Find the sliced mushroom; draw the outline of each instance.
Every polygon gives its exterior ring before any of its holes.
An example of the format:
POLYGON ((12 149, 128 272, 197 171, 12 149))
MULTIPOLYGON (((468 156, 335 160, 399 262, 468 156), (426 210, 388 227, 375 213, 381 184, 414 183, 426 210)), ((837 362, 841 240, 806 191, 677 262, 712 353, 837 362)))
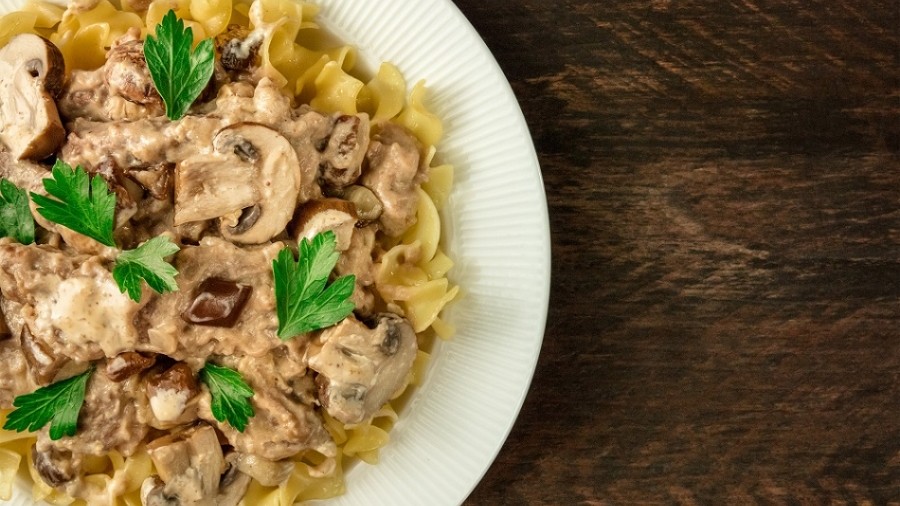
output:
POLYGON ((234 326, 252 292, 252 286, 220 278, 212 277, 201 282, 195 291, 193 298, 189 306, 182 314, 182 318, 189 323, 201 325, 228 327, 234 326))
POLYGON ((176 496, 167 494, 165 490, 166 484, 157 476, 150 476, 143 481, 141 488, 141 504, 144 506, 182 506, 181 500, 176 496))
POLYGON ((137 374, 153 366, 156 360, 155 355, 145 355, 137 352, 128 351, 119 354, 107 362, 104 371, 109 378, 113 381, 118 382, 122 381, 135 374, 137 374))
POLYGON ((224 157, 220 155, 196 155, 176 165, 174 190, 175 204, 174 225, 179 226, 186 223, 217 218, 254 205, 259 197, 255 185, 256 173, 251 164, 244 162, 237 157, 224 157))
POLYGON ((319 401, 331 416, 346 424, 360 423, 368 419, 390 399, 406 382, 418 349, 416 335, 408 321, 392 313, 382 313, 376 319, 376 327, 369 328, 351 316, 337 325, 322 332, 317 341, 311 344, 308 353, 309 367, 320 374, 317 378, 319 401))
POLYGON ((23 325, 20 334, 20 344, 33 379, 38 384, 45 385, 51 382, 63 366, 68 362, 67 358, 56 354, 51 347, 41 341, 35 339, 27 325, 23 325))
POLYGON ((220 60, 223 67, 229 71, 247 71, 259 65, 259 50, 264 39, 265 31, 252 32, 239 25, 229 25, 228 29, 216 37, 215 41, 217 54, 221 55, 220 60))
POLYGON ((33 34, 21 34, 14 37, 0 52, 0 140, 7 145, 17 159, 43 159, 55 152, 64 140, 65 132, 54 100, 61 89, 65 74, 63 57, 59 49, 48 40, 33 34))
POLYGON ((297 222, 294 235, 298 242, 302 239, 312 240, 316 235, 327 231, 333 231, 336 235, 337 251, 346 251, 350 245, 351 237, 358 219, 354 205, 350 202, 342 199, 328 198, 320 200, 308 202, 299 209, 297 217, 297 222))
POLYGON ((174 164, 162 163, 154 166, 148 169, 133 169, 126 172, 127 177, 135 181, 155 199, 160 200, 166 200, 171 199, 173 165, 174 164))
POLYGON ((235 458, 238 452, 233 452, 226 457, 227 469, 220 479, 219 491, 215 501, 215 506, 236 506, 240 503, 244 496, 250 483, 251 477, 240 470, 235 463, 235 458))
POLYGON ((220 232, 224 238, 239 244, 262 244, 284 231, 296 208, 302 176, 297 155, 289 141, 279 133, 265 126, 251 123, 238 123, 220 130, 213 139, 214 154, 191 157, 176 167, 175 200, 175 224, 215 218, 220 218, 220 232))
POLYGON ((120 228, 128 222, 137 212, 137 205, 136 201, 140 190, 135 182, 127 178, 123 170, 119 167, 114 158, 110 157, 104 157, 91 172, 101 175, 106 182, 109 188, 116 196, 115 218, 116 220, 115 224, 116 228, 120 228))
POLYGON ((107 61, 104 66, 105 71, 104 78, 109 87, 111 94, 120 96, 133 103, 144 105, 161 105, 162 100, 154 85, 148 69, 143 50, 143 41, 139 40, 129 40, 114 45, 107 54, 107 61))
POLYGON ((163 486, 155 481, 145 482, 142 487, 142 499, 145 504, 174 504, 202 504, 212 504, 218 494, 221 476, 226 467, 221 447, 215 430, 207 425, 199 425, 177 434, 171 434, 155 440, 148 444, 147 448, 163 486))
POLYGON ((199 389, 191 369, 187 364, 179 362, 162 372, 148 375, 146 379, 147 396, 151 410, 155 418, 164 424, 179 421, 184 413, 190 400, 199 393, 199 389))
POLYGON ((166 491, 166 484, 157 476, 152 476, 146 479, 142 485, 141 489, 142 505, 147 506, 184 506, 188 505, 195 506, 208 505, 213 506, 237 506, 244 497, 250 483, 251 477, 241 472, 233 462, 234 452, 225 458, 227 469, 220 479, 219 489, 216 495, 201 501, 190 502, 175 494, 166 491))
POLYGON ((322 158, 320 163, 321 177, 325 185, 332 188, 342 188, 354 183, 360 176, 362 163, 369 145, 369 122, 366 114, 352 116, 348 115, 341 115, 335 118, 330 135, 322 150, 322 158))
POLYGON ((32 445, 31 453, 33 465, 39 476, 49 485, 53 487, 58 487, 75 479, 79 474, 74 463, 71 452, 67 450, 57 448, 51 445, 42 450, 38 449, 37 445, 32 445))

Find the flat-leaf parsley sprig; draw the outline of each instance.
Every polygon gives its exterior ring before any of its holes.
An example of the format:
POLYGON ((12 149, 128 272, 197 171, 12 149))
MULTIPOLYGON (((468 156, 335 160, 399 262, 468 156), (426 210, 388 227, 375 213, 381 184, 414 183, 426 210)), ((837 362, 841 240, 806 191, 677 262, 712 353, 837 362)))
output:
POLYGON ((84 235, 90 237, 107 246, 116 247, 113 237, 113 229, 116 200, 115 194, 109 192, 106 181, 99 175, 89 176, 81 166, 77 166, 74 170, 64 161, 57 159, 51 171, 51 178, 43 179, 44 188, 52 198, 32 192, 30 197, 38 205, 37 212, 46 219, 84 235))
POLYGON ((336 250, 336 239, 333 231, 327 231, 316 235, 311 242, 305 238, 298 244, 299 256, 296 262, 291 248, 283 248, 273 262, 274 284, 276 307, 279 325, 278 336, 285 340, 300 334, 330 326, 347 317, 354 310, 354 303, 350 300, 355 286, 355 275, 342 276, 327 286, 327 281, 339 258, 339 254, 336 250))
MULTIPOLYGON (((62 160, 57 160, 51 172, 52 177, 42 180, 46 191, 53 198, 32 192, 31 197, 38 206, 36 211, 47 219, 93 239, 107 246, 116 247, 113 235, 115 217, 116 195, 109 191, 106 181, 99 175, 89 176, 80 165, 74 169, 62 160)), ((179 251, 179 247, 166 236, 159 236, 151 239, 134 249, 118 253, 112 274, 120 290, 138 303, 141 299, 141 279, 159 293, 179 290, 175 278, 177 270, 165 261, 166 257, 179 251)))
POLYGON ((4 430, 27 431, 36 431, 50 423, 49 437, 53 440, 57 440, 65 436, 74 436, 77 430, 78 417, 84 402, 85 392, 87 383, 94 370, 93 365, 86 372, 41 388, 29 394, 17 396, 13 401, 13 405, 16 409, 9 414, 3 426, 4 430))
POLYGON ((191 27, 185 28, 183 21, 177 17, 173 10, 169 10, 155 29, 156 36, 148 35, 144 43, 144 54, 152 80, 166 107, 166 115, 171 120, 176 120, 182 117, 207 85, 214 72, 215 53, 212 39, 208 38, 201 41, 192 52, 193 32, 191 27))
POLYGON ((254 391, 244 380, 239 372, 225 366, 221 366, 211 363, 206 363, 200 372, 200 380, 207 385, 211 396, 211 411, 217 421, 226 422, 240 432, 244 431, 249 420, 255 413, 249 399, 254 395, 254 391))
POLYGON ((34 242, 35 230, 34 219, 29 206, 28 193, 6 179, 1 179, 0 184, 0 237, 11 237, 24 245, 34 242))
POLYGON ((176 268, 164 260, 165 256, 173 255, 179 251, 179 247, 164 236, 157 236, 145 242, 135 249, 122 252, 117 258, 112 274, 120 288, 136 301, 140 301, 141 291, 141 280, 145 281, 152 289, 159 293, 177 291, 178 287, 174 277, 178 274, 176 268))

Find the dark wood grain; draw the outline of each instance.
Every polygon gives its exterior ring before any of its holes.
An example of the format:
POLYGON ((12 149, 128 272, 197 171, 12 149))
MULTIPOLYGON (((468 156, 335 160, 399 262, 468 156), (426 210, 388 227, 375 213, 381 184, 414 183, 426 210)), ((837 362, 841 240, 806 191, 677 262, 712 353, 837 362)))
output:
POLYGON ((542 168, 551 216, 553 280, 548 326, 532 389, 509 439, 467 504, 900 504, 900 4, 896 1, 740 1, 660 0, 636 1, 454 0, 492 49, 513 87, 532 132, 542 168))

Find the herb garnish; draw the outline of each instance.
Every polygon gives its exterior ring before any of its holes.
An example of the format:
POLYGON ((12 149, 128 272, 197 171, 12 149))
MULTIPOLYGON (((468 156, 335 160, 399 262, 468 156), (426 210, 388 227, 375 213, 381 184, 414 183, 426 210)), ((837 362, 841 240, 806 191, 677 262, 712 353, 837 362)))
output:
POLYGON ((29 244, 34 242, 35 228, 34 219, 30 210, 27 192, 3 178, 0 182, 0 236, 12 238, 23 244, 29 244))
POLYGON ((178 287, 175 278, 178 272, 175 267, 165 261, 165 257, 177 253, 180 248, 165 236, 157 236, 145 242, 135 249, 122 252, 117 258, 112 274, 121 290, 127 293, 134 301, 140 301, 141 293, 141 281, 144 280, 154 290, 159 293, 177 291, 178 287))
POLYGON ((284 340, 303 333, 331 326, 348 316, 354 310, 354 303, 350 300, 355 284, 355 275, 342 276, 326 287, 330 274, 337 262, 340 253, 336 251, 336 239, 333 231, 327 231, 317 235, 310 241, 304 238, 299 245, 299 258, 296 262, 291 248, 283 248, 273 262, 274 282, 277 315, 279 323, 278 336, 284 340))
POLYGON ((16 409, 9 414, 2 429, 19 431, 36 431, 50 422, 50 429, 49 433, 51 440, 57 440, 65 436, 74 436, 77 429, 77 422, 79 414, 84 402, 85 392, 87 382, 94 370, 93 365, 90 369, 78 375, 41 388, 32 393, 18 396, 13 401, 13 405, 16 409))
POLYGON ((44 188, 53 198, 32 192, 31 197, 38 206, 37 212, 46 219, 69 228, 74 231, 94 239, 107 246, 114 247, 113 228, 116 199, 115 194, 109 193, 106 181, 99 175, 89 176, 80 165, 74 171, 67 163, 58 159, 52 168, 51 177, 43 179, 44 188))
POLYGON ((200 373, 200 379, 209 389, 211 397, 211 411, 217 421, 226 422, 240 432, 244 431, 250 417, 254 416, 254 410, 248 399, 254 395, 252 388, 245 382, 240 373, 230 368, 210 363, 206 363, 200 373))
POLYGON ((167 117, 171 120, 176 120, 182 117, 207 85, 214 72, 214 62, 215 54, 212 39, 207 38, 201 41, 192 52, 191 48, 193 43, 193 30, 189 27, 185 28, 183 21, 177 18, 174 10, 169 10, 156 28, 156 38, 148 34, 143 46, 145 59, 154 84, 165 104, 167 117))
MULTIPOLYGON (((114 193, 110 193, 106 181, 99 175, 89 176, 80 165, 74 169, 62 160, 57 160, 53 167, 50 178, 42 180, 46 191, 55 199, 31 192, 31 197, 38 206, 37 211, 46 219, 69 228, 110 247, 116 247, 113 237, 116 197, 114 193)), ((120 290, 136 302, 141 300, 140 280, 144 280, 151 288, 160 293, 179 290, 174 278, 178 271, 172 266, 165 262, 164 258, 177 252, 179 248, 166 237, 160 236, 149 240, 137 248, 119 253, 112 274, 120 290)))

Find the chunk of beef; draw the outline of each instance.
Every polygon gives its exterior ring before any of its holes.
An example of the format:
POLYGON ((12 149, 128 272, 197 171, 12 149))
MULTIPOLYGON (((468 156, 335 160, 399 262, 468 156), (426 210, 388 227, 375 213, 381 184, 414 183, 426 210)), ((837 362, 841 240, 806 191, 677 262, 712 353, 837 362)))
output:
POLYGON ((316 380, 319 387, 318 396, 321 403, 331 416, 346 424, 361 423, 368 419, 405 385, 418 350, 416 335, 408 321, 389 312, 377 316, 375 328, 369 328, 351 316, 337 325, 324 330, 310 346, 307 353, 309 367, 319 373, 316 380))
POLYGON ((0 409, 12 409, 12 402, 15 397, 37 390, 38 386, 34 381, 29 373, 29 367, 21 348, 13 338, 0 341, 0 362, 3 366, 0 370, 0 409))
MULTIPOLYGON (((8 239, 0 239, 0 289, 4 297, 21 305, 21 314, 34 340, 57 355, 67 357, 77 362, 86 362, 103 357, 113 357, 122 352, 142 347, 132 320, 141 306, 121 292, 107 267, 105 258, 75 254, 44 245, 24 245, 12 242, 8 239)), ((145 343, 149 351, 154 351, 152 343, 145 343)))
POLYGON ((38 431, 37 447, 41 452, 52 448, 58 451, 67 451, 75 455, 106 455, 110 450, 115 450, 126 456, 133 454, 147 433, 149 427, 142 421, 147 419, 148 409, 146 398, 142 395, 140 379, 134 376, 119 382, 113 381, 104 374, 95 371, 88 382, 83 406, 79 415, 78 431, 75 436, 62 438, 53 442, 49 437, 49 425, 38 431))
POLYGON ((237 451, 262 457, 271 460, 280 460, 292 456, 305 449, 313 449, 328 457, 335 456, 335 447, 320 418, 312 408, 313 386, 302 365, 302 356, 299 349, 283 348, 275 353, 260 357, 224 358, 220 359, 224 364, 237 369, 254 390, 252 401, 255 412, 243 432, 239 432, 229 425, 216 421, 208 407, 208 394, 204 394, 204 398, 201 402, 201 417, 209 422, 217 425, 237 451))
POLYGON ((70 120, 78 118, 104 122, 127 120, 129 121, 163 115, 165 111, 163 103, 152 82, 143 54, 143 44, 138 30, 132 29, 119 39, 109 51, 106 63, 100 68, 93 70, 73 70, 58 103, 61 115, 70 120))
POLYGON ((323 141, 322 158, 320 164, 321 176, 326 186, 333 189, 340 189, 352 184, 358 179, 361 173, 361 167, 369 145, 369 120, 366 114, 358 115, 340 115, 333 118, 332 129, 327 140, 323 141))
POLYGON ((178 360, 215 353, 226 355, 239 354, 261 355, 280 345, 280 340, 276 335, 278 324, 276 316, 272 271, 272 262, 283 244, 277 243, 255 248, 240 248, 220 238, 206 237, 196 246, 185 246, 175 257, 174 264, 178 271, 178 291, 155 296, 137 316, 136 322, 149 341, 171 343, 171 348, 164 353, 178 360), (253 288, 231 327, 205 325, 190 322, 181 317, 194 303, 201 285, 211 279, 220 279, 253 288))
POLYGON ((352 297, 356 313, 362 315, 370 315, 374 307, 374 297, 369 288, 374 283, 375 275, 375 268, 373 260, 373 252, 375 245, 375 232, 374 227, 369 226, 361 228, 355 228, 351 237, 349 248, 342 252, 335 267, 336 274, 341 276, 353 274, 357 279, 352 297))
POLYGON ((388 123, 372 142, 367 153, 368 167, 360 179, 360 183, 374 192, 384 206, 378 222, 383 230, 388 236, 398 236, 415 222, 418 199, 417 190, 425 177, 424 168, 420 163, 420 146, 414 137, 401 127, 388 123))

